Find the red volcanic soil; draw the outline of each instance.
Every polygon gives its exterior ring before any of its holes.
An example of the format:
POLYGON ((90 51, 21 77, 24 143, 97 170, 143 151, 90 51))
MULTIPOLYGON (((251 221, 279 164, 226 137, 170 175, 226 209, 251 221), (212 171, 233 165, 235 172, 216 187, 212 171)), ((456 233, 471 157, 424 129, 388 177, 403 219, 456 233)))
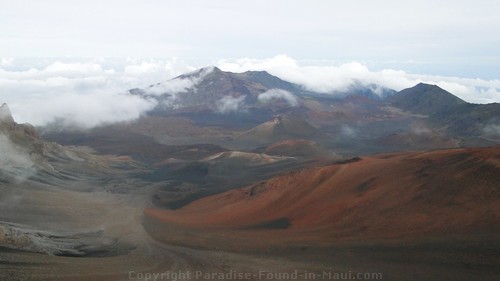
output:
POLYGON ((152 236, 158 239, 199 246, 217 239, 223 243, 232 239, 258 240, 279 245, 313 245, 324 246, 347 242, 386 241, 403 241, 449 237, 498 237, 500 226, 500 146, 490 148, 460 149, 378 155, 332 165, 290 173, 247 187, 200 199, 178 210, 145 209, 146 219, 153 220, 169 229, 182 229, 187 231, 176 236, 167 230, 169 237, 162 236, 161 231, 152 236))
POLYGON ((335 156, 335 154, 327 149, 321 146, 315 142, 310 140, 298 139, 289 139, 291 140, 286 140, 275 143, 265 148, 264 152, 269 155, 288 156, 297 157, 320 158, 326 158, 335 156))

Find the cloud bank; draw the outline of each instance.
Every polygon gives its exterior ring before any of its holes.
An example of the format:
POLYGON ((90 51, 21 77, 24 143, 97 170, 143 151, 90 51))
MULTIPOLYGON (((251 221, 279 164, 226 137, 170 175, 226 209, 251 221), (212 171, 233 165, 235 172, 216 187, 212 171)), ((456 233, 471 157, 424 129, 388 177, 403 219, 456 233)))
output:
MULTIPOLYGON (((489 80, 414 74, 400 70, 388 69, 373 71, 363 64, 358 62, 340 64, 324 63, 320 65, 301 62, 285 55, 280 55, 266 59, 253 59, 249 58, 216 60, 209 62, 184 61, 176 58, 163 60, 117 59, 41 59, 25 60, 2 57, 0 67, 0 103, 8 103, 17 122, 28 122, 39 127, 55 122, 69 126, 87 128, 114 122, 132 120, 156 106, 156 101, 136 95, 128 95, 127 90, 135 88, 148 89, 150 94, 170 93, 173 97, 179 92, 192 87, 198 82, 191 79, 168 80, 185 73, 192 72, 205 65, 212 64, 225 71, 240 72, 251 70, 264 70, 282 79, 299 84, 310 90, 330 94, 347 89, 354 82, 360 82, 364 84, 376 84, 396 90, 407 88, 421 82, 435 84, 469 102, 476 103, 500 102, 500 80, 489 80)), ((274 99, 286 100, 292 106, 297 105, 297 99, 285 92, 273 90, 260 96, 261 102, 268 102, 274 99)), ((219 101, 218 108, 221 113, 240 109, 242 100, 229 97, 219 101)), ((201 71, 198 80, 205 74, 201 71)), ((206 73, 211 68, 205 68, 206 73)))
POLYGON ((184 63, 180 63, 175 59, 167 61, 139 61, 128 59, 120 64, 113 62, 96 59, 92 61, 78 62, 69 62, 53 61, 41 67, 42 62, 34 60, 33 64, 38 68, 26 68, 25 61, 20 69, 15 68, 16 60, 9 60, 9 67, 0 68, 0 101, 8 103, 17 122, 28 122, 37 126, 41 126, 56 122, 63 125, 89 128, 103 124, 136 119, 145 112, 153 108, 157 103, 153 100, 127 94, 128 89, 140 87, 145 88, 152 84, 164 81, 172 77, 195 69, 184 63))
POLYGON ((346 90, 353 82, 359 81, 365 84, 376 84, 399 91, 405 88, 411 87, 421 82, 437 85, 459 97, 471 103, 483 103, 500 102, 500 79, 490 80, 450 77, 419 74, 411 74, 401 70, 387 69, 376 71, 369 70, 367 66, 358 62, 354 62, 337 65, 304 65, 285 55, 279 55, 272 58, 262 59, 254 59, 248 58, 228 60, 221 60, 217 62, 218 67, 225 71, 240 72, 252 70, 264 70, 282 79, 302 85, 312 91, 327 93, 346 90))

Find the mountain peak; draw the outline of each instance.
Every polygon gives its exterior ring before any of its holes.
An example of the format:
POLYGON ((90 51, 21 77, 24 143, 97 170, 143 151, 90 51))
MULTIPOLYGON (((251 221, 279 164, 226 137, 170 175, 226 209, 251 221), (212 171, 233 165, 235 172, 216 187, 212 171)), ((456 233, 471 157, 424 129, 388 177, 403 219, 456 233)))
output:
POLYGON ((449 111, 461 105, 466 104, 466 102, 454 95, 436 85, 427 84, 423 83, 419 83, 413 87, 402 90, 388 99, 395 106, 405 110, 420 114, 430 115, 432 114, 449 111))
POLYGON ((421 82, 419 83, 412 88, 423 90, 431 90, 433 89, 445 91, 446 90, 444 90, 438 86, 434 84, 429 84, 421 82))
POLYGON ((215 66, 207 66, 202 68, 201 68, 191 72, 178 76, 177 78, 184 79, 189 79, 196 78, 201 79, 205 77, 209 74, 214 73, 222 73, 222 70, 215 66))
POLYGON ((0 105, 0 122, 9 123, 15 123, 14 119, 10 110, 7 104, 5 103, 3 103, 1 107, 0 105))
POLYGON ((129 90, 132 95, 143 95, 157 100, 159 105, 154 110, 157 112, 164 112, 168 108, 170 112, 199 112, 204 111, 216 113, 223 113, 234 112, 239 109, 256 108, 259 110, 265 108, 276 108, 280 111, 283 106, 279 103, 269 102, 263 103, 259 101, 259 96, 267 91, 279 89, 285 91, 294 96, 301 93, 302 90, 300 86, 285 81, 264 71, 249 71, 242 73, 235 73, 222 70, 215 66, 208 66, 176 77, 167 81, 150 86, 144 90, 138 89, 129 90))

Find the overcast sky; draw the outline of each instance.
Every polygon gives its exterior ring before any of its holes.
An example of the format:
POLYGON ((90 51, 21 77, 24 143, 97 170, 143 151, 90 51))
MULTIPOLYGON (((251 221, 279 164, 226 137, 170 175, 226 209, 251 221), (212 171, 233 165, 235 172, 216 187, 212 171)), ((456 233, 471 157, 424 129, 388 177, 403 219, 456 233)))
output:
POLYGON ((43 1, 21 0, 12 1, 0 0, 0 57, 94 57, 177 58, 201 60, 236 58, 269 58, 283 53, 301 62, 318 63, 330 63, 361 62, 375 70, 387 68, 399 69, 414 73, 489 79, 500 79, 500 0, 463 1, 459 0, 426 0, 412 1, 390 0, 360 0, 346 1, 324 0, 198 0, 85 0, 49 0, 43 1))

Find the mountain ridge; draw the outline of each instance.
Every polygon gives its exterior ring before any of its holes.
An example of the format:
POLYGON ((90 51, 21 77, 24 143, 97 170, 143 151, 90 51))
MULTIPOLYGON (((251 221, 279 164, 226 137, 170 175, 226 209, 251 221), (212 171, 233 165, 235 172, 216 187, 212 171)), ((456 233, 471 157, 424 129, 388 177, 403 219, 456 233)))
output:
MULTIPOLYGON (((470 104, 435 85, 421 83, 398 92, 373 84, 366 84, 356 80, 344 92, 326 93, 311 92, 302 86, 288 82, 265 71, 248 71, 241 73, 226 72, 216 67, 205 67, 144 89, 132 89, 129 93, 158 101, 158 105, 135 121, 123 124, 114 124, 91 130, 84 138, 108 136, 109 140, 123 138, 132 131, 136 140, 146 139, 160 149, 163 144, 172 145, 210 143, 229 149, 251 151, 278 141, 294 139, 304 139, 315 142, 335 152, 348 157, 364 154, 416 149, 434 149, 467 146, 484 146, 493 145, 500 139, 498 125, 500 113, 495 104, 483 105, 470 104), (264 125, 277 116, 295 119, 297 124, 289 126, 290 131, 282 126, 264 125), (316 129, 299 132, 305 123, 316 129)), ((107 151, 112 143, 101 144, 87 140, 82 142, 82 136, 72 132, 69 139, 62 134, 52 133, 53 139, 67 144, 94 145, 98 151, 104 144, 107 151)), ((142 141, 135 141, 129 137, 130 149, 139 152, 142 141)))

